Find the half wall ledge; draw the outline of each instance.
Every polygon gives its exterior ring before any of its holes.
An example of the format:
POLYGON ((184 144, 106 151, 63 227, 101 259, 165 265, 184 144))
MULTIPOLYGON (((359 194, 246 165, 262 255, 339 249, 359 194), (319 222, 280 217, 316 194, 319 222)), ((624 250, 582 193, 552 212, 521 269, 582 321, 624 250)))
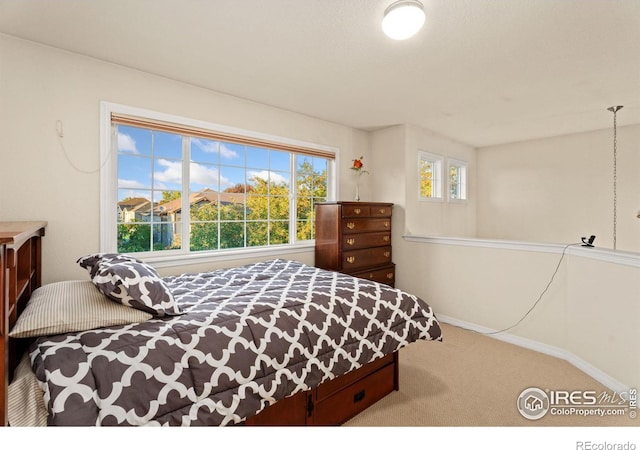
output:
POLYGON ((511 250, 561 254, 568 245, 566 254, 576 256, 623 265, 640 268, 640 253, 622 251, 595 247, 591 248, 582 247, 581 243, 566 244, 544 243, 491 239, 470 238, 456 237, 447 237, 416 235, 403 235, 403 239, 407 241, 432 244, 451 245, 511 250))

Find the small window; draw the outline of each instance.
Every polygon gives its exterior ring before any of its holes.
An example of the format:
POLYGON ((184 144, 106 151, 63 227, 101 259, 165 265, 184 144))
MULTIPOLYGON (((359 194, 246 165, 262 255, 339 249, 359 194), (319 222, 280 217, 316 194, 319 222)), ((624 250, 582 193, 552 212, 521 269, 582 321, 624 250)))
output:
POLYGON ((423 151, 419 151, 419 159, 418 163, 419 171, 419 196, 420 200, 442 200, 442 171, 443 159, 441 156, 429 153, 423 151))
POLYGON ((448 187, 449 185, 448 194, 450 201, 467 201, 467 163, 463 161, 453 159, 449 159, 448 164, 448 187))

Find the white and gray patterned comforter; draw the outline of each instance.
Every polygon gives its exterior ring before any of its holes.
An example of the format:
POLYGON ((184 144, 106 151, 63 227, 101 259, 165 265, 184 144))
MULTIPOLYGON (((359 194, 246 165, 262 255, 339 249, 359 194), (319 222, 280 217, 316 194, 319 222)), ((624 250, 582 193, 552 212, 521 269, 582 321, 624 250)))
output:
POLYGON ((440 327, 430 307, 421 299, 388 286, 286 260, 273 260, 236 268, 165 278, 184 315, 124 326, 99 329, 38 339, 31 347, 32 366, 45 392, 50 425, 224 425, 240 422, 280 399, 311 388, 395 351, 416 340, 441 340, 440 327))

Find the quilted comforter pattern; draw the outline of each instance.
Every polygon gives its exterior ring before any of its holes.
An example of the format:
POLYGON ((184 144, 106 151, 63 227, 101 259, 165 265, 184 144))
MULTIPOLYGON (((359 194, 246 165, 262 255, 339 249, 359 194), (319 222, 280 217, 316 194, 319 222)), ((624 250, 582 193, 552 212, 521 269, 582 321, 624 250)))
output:
POLYGON ((129 325, 40 338, 30 348, 32 366, 44 391, 49 413, 49 425, 226 425, 240 422, 279 400, 344 374, 420 339, 441 340, 440 326, 432 310, 423 300, 397 289, 373 282, 287 260, 273 260, 240 267, 164 278, 184 314, 129 325))

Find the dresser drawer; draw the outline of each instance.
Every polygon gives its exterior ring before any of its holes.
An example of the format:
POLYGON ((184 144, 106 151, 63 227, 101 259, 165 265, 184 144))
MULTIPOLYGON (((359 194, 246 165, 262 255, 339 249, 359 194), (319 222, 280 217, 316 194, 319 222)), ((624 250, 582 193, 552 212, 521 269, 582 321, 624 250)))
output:
POLYGON ((365 218, 364 219, 358 218, 347 218, 342 220, 342 230, 343 234, 348 234, 365 232, 386 231, 391 231, 391 218, 381 218, 377 219, 365 218))
POLYGON ((352 234, 344 235, 342 239, 342 247, 344 251, 346 251, 364 248, 382 246, 387 246, 391 244, 391 236, 390 232, 373 232, 375 233, 357 234, 352 234))
POLYGON ((342 210, 342 217, 391 217, 392 213, 392 204, 350 204, 348 205, 343 205, 342 210))
POLYGON ((391 246, 386 246, 384 247, 379 247, 343 252, 342 261, 342 270, 348 273, 352 273, 360 269, 373 266, 389 265, 392 260, 392 255, 391 246))
POLYGON ((360 205, 344 205, 342 208, 342 217, 370 217, 370 206, 360 205))
POLYGON ((394 390, 394 365, 390 364, 362 379, 346 387, 335 394, 323 400, 317 402, 315 406, 315 411, 314 424, 319 425, 338 425, 345 422, 373 404, 394 390))
POLYGON ((395 279, 395 265, 391 263, 391 265, 379 268, 351 273, 351 275, 361 278, 366 279, 393 286, 395 279))
POLYGON ((392 211, 392 206, 390 205, 380 206, 376 206, 372 205, 370 208, 370 216, 373 217, 391 217, 392 211))

